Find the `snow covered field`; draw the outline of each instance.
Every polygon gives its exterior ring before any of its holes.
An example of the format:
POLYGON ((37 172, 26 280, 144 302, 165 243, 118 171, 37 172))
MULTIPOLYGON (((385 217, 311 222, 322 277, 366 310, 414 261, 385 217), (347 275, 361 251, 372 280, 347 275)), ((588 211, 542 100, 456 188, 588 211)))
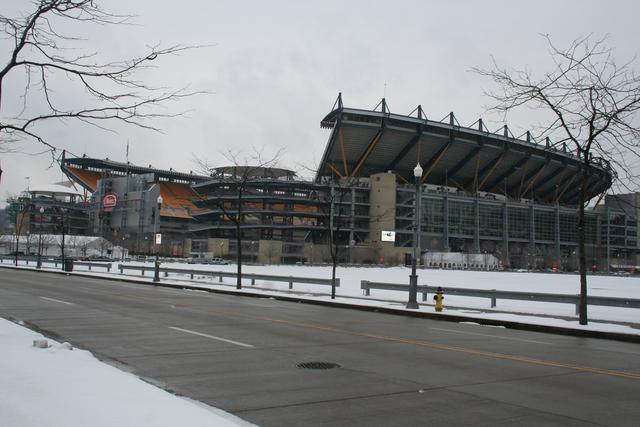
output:
POLYGON ((132 375, 100 362, 89 352, 73 348, 68 344, 48 340, 49 348, 37 348, 33 346, 33 340, 44 339, 42 335, 21 326, 0 318, 0 346, 2 353, 0 360, 0 425, 8 427, 30 427, 41 426, 56 427, 117 426, 121 427, 150 426, 246 426, 250 424, 232 415, 192 400, 178 397, 149 384, 132 375))

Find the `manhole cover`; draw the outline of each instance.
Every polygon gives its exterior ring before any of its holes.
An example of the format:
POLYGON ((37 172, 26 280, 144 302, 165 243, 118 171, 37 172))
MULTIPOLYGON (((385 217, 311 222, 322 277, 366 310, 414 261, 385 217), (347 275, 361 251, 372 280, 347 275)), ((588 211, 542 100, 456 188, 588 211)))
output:
POLYGON ((298 368, 305 369, 310 369, 321 370, 339 368, 340 366, 341 365, 335 363, 329 362, 319 362, 315 361, 317 362, 306 362, 300 363, 296 365, 298 368))

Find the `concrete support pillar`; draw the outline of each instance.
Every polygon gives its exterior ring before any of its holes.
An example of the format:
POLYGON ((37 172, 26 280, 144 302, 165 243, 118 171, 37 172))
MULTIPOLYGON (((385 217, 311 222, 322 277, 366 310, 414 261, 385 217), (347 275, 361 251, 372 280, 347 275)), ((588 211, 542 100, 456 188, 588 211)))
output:
MULTIPOLYGON (((183 257, 189 258, 191 255, 192 243, 192 239, 188 238, 186 238, 185 240, 184 238, 183 249, 183 257)), ((146 246, 145 251, 149 251, 149 245, 152 243, 148 241, 146 246)))
POLYGON ((220 258, 225 257, 229 255, 229 239, 215 238, 209 238, 207 244, 207 248, 208 252, 211 252, 213 257, 217 257, 220 258))
POLYGON ((283 244, 281 241, 271 240, 259 240, 258 262, 268 264, 279 264, 282 262, 283 248, 283 244))
POLYGON ((395 174, 389 173, 379 173, 370 176, 370 209, 369 214, 370 218, 369 233, 369 238, 370 242, 381 247, 395 246, 394 242, 381 242, 381 231, 395 231, 396 225, 396 205, 397 187, 395 174))

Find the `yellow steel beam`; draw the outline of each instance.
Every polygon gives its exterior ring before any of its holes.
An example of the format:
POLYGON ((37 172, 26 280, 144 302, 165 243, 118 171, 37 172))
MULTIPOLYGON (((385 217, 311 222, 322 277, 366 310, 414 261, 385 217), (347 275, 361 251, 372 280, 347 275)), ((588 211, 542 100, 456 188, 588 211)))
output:
POLYGON ((547 164, 544 164, 543 166, 529 182, 525 190, 520 195, 522 198, 522 195, 526 195, 527 193, 537 180, 545 169, 547 168, 547 164))
POLYGON ((563 189, 553 202, 556 203, 562 198, 562 197, 565 193, 571 186, 575 180, 577 175, 574 174, 572 178, 565 185, 563 189))
POLYGON ((430 174, 437 165, 444 155, 448 150, 451 145, 450 143, 443 148, 441 152, 429 167, 423 174, 423 176, 420 183, 424 183, 428 178, 430 174))
POLYGON ((501 162, 505 156, 506 154, 507 153, 503 153, 498 159, 495 163, 486 174, 486 175, 481 182, 478 187, 478 191, 479 189, 480 191, 486 182, 491 176, 497 167, 501 162))
POLYGON ((373 150, 381 138, 384 130, 380 129, 377 133, 367 147, 365 151, 361 157, 358 161, 355 167, 349 176, 353 177, 357 176, 357 175, 361 168, 368 158, 370 154, 373 150))

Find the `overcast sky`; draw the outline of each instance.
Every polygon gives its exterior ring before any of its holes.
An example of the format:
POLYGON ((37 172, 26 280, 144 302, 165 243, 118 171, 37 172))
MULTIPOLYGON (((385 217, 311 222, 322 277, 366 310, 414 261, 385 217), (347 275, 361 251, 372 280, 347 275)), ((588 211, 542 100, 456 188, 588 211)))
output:
MULTIPOLYGON (((468 71, 474 66, 489 67, 491 54, 502 65, 544 70, 549 67, 547 43, 539 34, 549 34, 557 45, 566 46, 573 39, 592 33, 597 37, 609 34, 609 42, 619 59, 631 59, 640 50, 640 3, 633 1, 548 1, 526 2, 502 1, 400 1, 242 1, 193 0, 181 3, 142 0, 134 1, 112 0, 98 2, 112 12, 136 15, 136 26, 99 27, 88 36, 87 47, 111 58, 131 56, 143 52, 145 45, 163 44, 211 45, 158 63, 145 76, 150 82, 176 88, 184 87, 211 92, 170 107, 174 111, 190 110, 186 116, 157 122, 164 132, 160 134, 131 127, 115 126, 116 133, 109 133, 70 122, 50 124, 40 129, 49 142, 74 154, 123 161, 128 140, 131 163, 184 171, 195 169, 194 155, 220 166, 229 163, 221 154, 231 147, 249 154, 253 147, 264 149, 267 154, 285 149, 280 166, 299 170, 301 165, 314 166, 320 159, 330 131, 320 129, 319 122, 330 110, 339 91, 343 93, 344 106, 371 109, 385 96, 392 113, 408 114, 420 103, 429 118, 439 120, 453 110, 462 125, 471 125, 479 116, 494 121, 489 127, 499 129, 498 117, 484 113, 489 100, 482 94, 492 83, 468 71)), ((27 156, 42 149, 32 143, 22 146, 23 153, 0 153, 2 175, 0 199, 33 186, 62 180, 58 165, 49 168, 50 156, 27 156)), ((525 111, 507 118, 515 134, 523 133, 541 118, 525 111)), ((30 1, 14 0, 0 4, 0 14, 11 16, 18 10, 28 10, 30 1)), ((3 108, 14 109, 20 106, 19 88, 13 87, 3 94, 3 108)), ((7 62, 7 50, 0 50, 0 68, 7 62)), ((68 88, 67 99, 74 100, 81 96, 68 88)))

